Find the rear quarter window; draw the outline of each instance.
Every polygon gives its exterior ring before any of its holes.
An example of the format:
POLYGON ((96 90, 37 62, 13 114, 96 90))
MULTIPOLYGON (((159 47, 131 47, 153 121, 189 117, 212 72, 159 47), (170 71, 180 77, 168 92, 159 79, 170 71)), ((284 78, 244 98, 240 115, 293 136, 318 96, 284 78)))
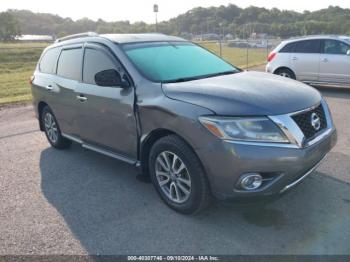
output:
POLYGON ((282 53, 292 53, 294 49, 296 43, 290 43, 286 44, 279 52, 282 53))
POLYGON ((52 49, 48 49, 43 55, 40 61, 39 66, 39 71, 43 73, 51 74, 55 74, 55 69, 60 49, 58 48, 54 48, 52 49))

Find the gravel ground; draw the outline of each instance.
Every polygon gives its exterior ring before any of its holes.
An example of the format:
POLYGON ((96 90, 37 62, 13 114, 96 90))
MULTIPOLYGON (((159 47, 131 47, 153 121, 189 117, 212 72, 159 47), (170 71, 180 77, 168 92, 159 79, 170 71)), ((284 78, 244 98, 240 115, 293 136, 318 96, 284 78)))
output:
POLYGON ((12 106, 0 109, 0 255, 9 254, 196 254, 204 253, 211 254, 350 254, 350 117, 350 93, 337 90, 321 89, 330 105, 338 131, 338 143, 317 171, 291 192, 271 203, 245 205, 234 203, 215 203, 207 210, 197 216, 183 216, 172 211, 161 202, 151 184, 140 181, 134 168, 111 158, 86 150, 75 144, 70 150, 60 151, 51 148, 46 140, 44 134, 38 131, 38 125, 30 105, 12 106))

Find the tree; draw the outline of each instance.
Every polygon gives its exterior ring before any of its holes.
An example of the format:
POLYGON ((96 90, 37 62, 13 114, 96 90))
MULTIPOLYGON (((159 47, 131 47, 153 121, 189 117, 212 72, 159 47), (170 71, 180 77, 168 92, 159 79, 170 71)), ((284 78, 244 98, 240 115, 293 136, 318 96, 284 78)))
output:
MULTIPOLYGON (((302 13, 274 8, 270 9, 255 7, 251 6, 246 8, 241 8, 232 4, 227 6, 211 7, 207 8, 199 7, 195 8, 167 21, 160 22, 158 25, 159 32, 174 35, 181 35, 185 33, 191 33, 197 35, 208 33, 225 34, 229 33, 238 36, 246 38, 253 32, 260 33, 266 33, 270 35, 286 38, 293 36, 312 34, 350 34, 350 9, 333 6, 316 11, 306 11, 302 13)), ((147 24, 143 22, 130 23, 129 21, 123 21, 109 22, 101 20, 95 21, 85 18, 75 21, 70 18, 63 18, 57 15, 41 13, 36 13, 26 10, 10 10, 1 14, 0 25, 0 39, 13 39, 16 34, 19 34, 18 23, 23 34, 37 34, 64 35, 84 32, 85 31, 96 31, 100 33, 129 33, 136 32, 138 33, 154 31, 154 24, 147 24)))
POLYGON ((0 14, 0 40, 6 40, 4 41, 14 40, 16 36, 19 36, 20 34, 20 27, 18 22, 14 15, 8 12, 3 12, 1 13, 0 14))

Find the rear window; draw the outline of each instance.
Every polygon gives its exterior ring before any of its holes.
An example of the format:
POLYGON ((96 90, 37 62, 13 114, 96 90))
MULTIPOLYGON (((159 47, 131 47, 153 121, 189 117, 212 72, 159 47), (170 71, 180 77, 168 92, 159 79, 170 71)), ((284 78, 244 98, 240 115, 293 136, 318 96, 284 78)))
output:
POLYGON ((296 45, 294 49, 294 53, 319 53, 320 51, 320 40, 307 40, 305 41, 301 41, 296 43, 296 45))
POLYGON ((82 53, 82 48, 77 48, 73 49, 68 49, 62 50, 61 54, 59 58, 57 69, 57 75, 62 76, 62 77, 74 80, 79 80, 81 79, 82 53))
POLYGON ((39 68, 40 72, 44 73, 53 74, 55 73, 55 69, 59 52, 59 48, 55 48, 51 49, 48 49, 44 54, 39 64, 39 68))

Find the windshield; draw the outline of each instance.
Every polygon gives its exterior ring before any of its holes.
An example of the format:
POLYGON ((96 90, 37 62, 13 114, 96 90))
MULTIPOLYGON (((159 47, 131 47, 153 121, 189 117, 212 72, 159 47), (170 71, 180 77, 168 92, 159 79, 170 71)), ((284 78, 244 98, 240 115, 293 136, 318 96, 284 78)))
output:
POLYGON ((229 74, 239 72, 239 69, 236 68, 210 52, 190 42, 155 42, 151 43, 142 43, 124 44, 122 47, 128 57, 138 69, 144 75, 149 79, 156 82, 178 82, 209 77, 224 74, 229 74))

